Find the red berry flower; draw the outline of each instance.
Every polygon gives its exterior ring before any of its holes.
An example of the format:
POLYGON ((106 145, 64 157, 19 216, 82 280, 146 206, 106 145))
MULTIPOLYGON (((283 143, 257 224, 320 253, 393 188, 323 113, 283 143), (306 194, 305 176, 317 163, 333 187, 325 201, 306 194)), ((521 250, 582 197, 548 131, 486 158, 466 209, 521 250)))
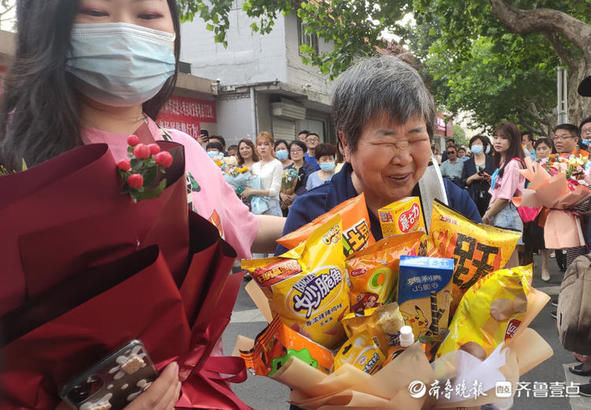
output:
POLYGON ((173 157, 170 153, 166 151, 163 151, 157 154, 156 154, 154 158, 156 163, 164 168, 166 168, 170 167, 173 161, 173 157))
POLYGON ((148 146, 152 155, 155 155, 159 153, 160 151, 160 147, 156 144, 149 144, 148 146))
POLYGON ((150 149, 147 145, 143 144, 137 144, 134 149, 133 153, 136 158, 139 159, 146 159, 150 157, 151 155, 150 149))
POLYGON ((130 187, 134 189, 139 189, 143 186, 144 180, 142 175, 140 174, 134 173, 136 174, 132 174, 128 177, 127 182, 129 186, 130 187))
POLYGON ((117 167, 122 171, 126 172, 130 170, 131 166, 130 161, 128 160, 123 160, 119 162, 118 161, 117 167))
POLYGON ((135 145, 139 144, 139 137, 138 137, 135 135, 130 135, 127 140, 128 145, 133 146, 137 146, 135 145))

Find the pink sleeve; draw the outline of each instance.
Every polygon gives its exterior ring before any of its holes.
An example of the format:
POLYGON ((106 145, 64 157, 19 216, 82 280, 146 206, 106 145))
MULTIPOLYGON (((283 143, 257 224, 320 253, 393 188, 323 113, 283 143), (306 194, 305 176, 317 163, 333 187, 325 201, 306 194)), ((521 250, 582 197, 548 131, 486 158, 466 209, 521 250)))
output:
POLYGON ((511 160, 505 168, 503 176, 500 181, 498 188, 495 189, 494 196, 501 199, 510 200, 515 196, 520 196, 521 192, 524 188, 525 182, 525 178, 519 171, 521 168, 517 160, 511 160))
POLYGON ((181 143, 185 147, 186 171, 190 172, 200 186, 200 190, 192 192, 192 203, 198 214, 216 225, 221 224, 221 232, 224 238, 234 249, 241 260, 251 258, 251 248, 258 231, 258 219, 238 197, 231 186, 227 184, 221 171, 208 156, 205 151, 192 137, 179 131, 167 129, 175 142, 181 143))

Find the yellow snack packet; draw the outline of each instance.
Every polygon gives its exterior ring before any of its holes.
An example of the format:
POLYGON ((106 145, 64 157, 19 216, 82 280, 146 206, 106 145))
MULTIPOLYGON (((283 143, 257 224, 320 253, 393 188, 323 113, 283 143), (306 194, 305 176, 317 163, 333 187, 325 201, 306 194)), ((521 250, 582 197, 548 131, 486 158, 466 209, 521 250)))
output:
POLYGON ((346 363, 348 363, 361 370, 367 373, 372 374, 380 368, 381 364, 385 359, 385 356, 380 349, 374 342, 371 337, 367 332, 363 332, 353 336, 344 344, 334 358, 334 364, 335 370, 346 363))
POLYGON ((351 311, 356 312, 381 305, 394 299, 397 287, 398 275, 398 268, 401 255, 417 255, 426 250, 426 236, 421 232, 414 232, 409 234, 392 236, 379 241, 367 248, 350 256, 346 262, 348 276, 350 284, 350 295, 351 311))
POLYGON ((403 318, 399 310, 398 304, 394 302, 375 308, 367 309, 358 313, 351 313, 345 316, 342 321, 348 339, 365 331, 380 348, 384 354, 392 347, 400 345, 400 330, 405 323, 403 318))
POLYGON ((255 260, 242 260, 242 268, 248 271, 270 299, 271 309, 278 314, 284 323, 292 329, 328 348, 333 348, 343 341, 345 335, 340 321, 349 310, 348 288, 345 276, 345 259, 342 249, 341 217, 337 214, 316 230, 303 242, 295 248, 277 257, 255 260))
POLYGON ((464 295, 453 318, 449 328, 450 332, 437 351, 436 358, 455 350, 464 350, 483 360, 490 355, 499 344, 513 337, 525 315, 527 310, 527 296, 531 290, 530 283, 532 276, 532 265, 505 269, 488 274, 473 285, 464 295))
POLYGON ((452 301, 451 312, 453 313, 465 292, 482 277, 504 267, 510 258, 521 235, 520 232, 513 231, 475 223, 453 210, 436 201, 433 204, 433 210, 429 236, 428 255, 444 258, 453 258, 455 262, 455 268, 452 281, 452 301))
POLYGON ((418 231, 426 232, 423 214, 420 202, 420 197, 408 197, 390 204, 378 210, 378 214, 382 232, 384 238, 398 234, 403 234, 418 231))

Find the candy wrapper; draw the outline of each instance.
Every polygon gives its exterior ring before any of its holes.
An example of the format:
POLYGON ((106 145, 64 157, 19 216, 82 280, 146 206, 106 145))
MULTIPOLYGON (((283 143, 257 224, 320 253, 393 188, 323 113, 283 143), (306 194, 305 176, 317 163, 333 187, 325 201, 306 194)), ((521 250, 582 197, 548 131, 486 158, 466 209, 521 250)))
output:
POLYGON ((256 260, 247 260, 242 262, 242 267, 248 271, 270 299, 272 311, 278 314, 284 323, 305 336, 331 349, 344 340, 344 332, 340 320, 349 310, 348 290, 345 277, 345 259, 342 251, 341 232, 341 216, 337 214, 318 229, 314 231, 310 237, 295 248, 278 257, 256 260))
POLYGON ((353 336, 345 342, 334 358, 335 370, 348 363, 368 374, 373 374, 378 370, 386 358, 379 347, 368 332, 364 331, 353 336))
POLYGON ((428 255, 445 258, 453 258, 455 262, 455 268, 453 276, 451 313, 453 313, 460 301, 463 294, 482 277, 505 266, 509 260, 521 235, 520 232, 503 229, 487 225, 477 224, 451 209, 438 202, 434 202, 429 241, 428 255))
MULTIPOLYGON (((585 246, 585 242, 581 227, 580 218, 573 212, 568 210, 591 196, 591 189, 568 177, 567 169, 562 169, 559 162, 553 173, 552 169, 526 158, 526 169, 520 171, 530 182, 528 188, 523 191, 520 206, 533 208, 544 207, 550 210, 547 216, 544 227, 544 241, 548 249, 561 249, 585 246), (552 176, 547 169, 551 170, 552 176)), ((565 161, 576 161, 576 157, 572 156, 565 161)))
POLYGON ((342 224, 343 232, 342 236, 344 252, 346 256, 365 248, 375 242, 370 229, 370 221, 363 193, 355 197, 350 199, 340 204, 328 212, 318 217, 311 222, 301 227, 297 230, 281 237, 276 242, 288 249, 292 249, 308 238, 314 230, 323 225, 335 215, 340 214, 342 217, 342 224))
POLYGON ((379 347, 384 354, 387 354, 391 347, 400 346, 400 330, 404 324, 404 320, 401 314, 397 303, 390 303, 376 308, 367 309, 359 313, 351 313, 345 317, 342 321, 346 334, 350 338, 365 331, 379 347))
POLYGON ((401 234, 419 231, 426 232, 423 214, 419 197, 408 197, 390 204, 378 210, 378 214, 382 233, 384 238, 397 234, 401 234))
POLYGON ((356 312, 379 306, 394 299, 398 281, 398 267, 401 255, 417 255, 426 252, 426 236, 421 232, 414 232, 409 234, 392 236, 379 241, 367 248, 350 256, 346 262, 348 276, 350 283, 350 293, 351 311, 356 312))
POLYGON ((487 357, 503 342, 513 337, 525 315, 528 303, 527 296, 530 291, 530 282, 532 278, 532 264, 527 267, 521 267, 499 270, 482 278, 464 294, 450 327, 450 332, 439 348, 436 358, 454 350, 464 350, 483 360, 487 357))

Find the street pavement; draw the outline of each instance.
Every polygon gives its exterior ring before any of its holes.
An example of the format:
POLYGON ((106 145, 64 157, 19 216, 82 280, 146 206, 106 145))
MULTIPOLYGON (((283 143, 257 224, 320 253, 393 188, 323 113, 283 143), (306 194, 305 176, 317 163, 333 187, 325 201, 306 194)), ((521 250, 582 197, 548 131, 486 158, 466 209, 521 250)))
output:
MULTIPOLYGON (((523 393, 521 397, 515 397, 512 409, 525 410, 578 410, 591 409, 591 398, 583 398, 549 397, 552 396, 566 396, 564 386, 556 383, 587 383, 589 378, 574 376, 567 369, 568 365, 573 365, 577 363, 570 352, 565 351, 559 343, 555 321, 549 313, 554 309, 549 302, 531 325, 551 346, 555 354, 548 360, 521 377, 520 381, 531 383, 523 393), (529 389, 529 397, 524 396, 529 389)), ((267 378, 249 375, 248 380, 241 384, 232 385, 234 390, 238 396, 254 409, 288 409, 289 388, 267 378)), ((230 354, 234 348, 237 335, 242 335, 253 338, 266 327, 266 323, 242 287, 233 311, 232 320, 225 332, 223 338, 225 353, 230 354)), ((562 275, 553 257, 550 261, 551 282, 541 282, 538 264, 534 270, 533 286, 551 295, 558 295, 562 275)), ((535 262, 539 263, 539 257, 535 256, 535 262)))

